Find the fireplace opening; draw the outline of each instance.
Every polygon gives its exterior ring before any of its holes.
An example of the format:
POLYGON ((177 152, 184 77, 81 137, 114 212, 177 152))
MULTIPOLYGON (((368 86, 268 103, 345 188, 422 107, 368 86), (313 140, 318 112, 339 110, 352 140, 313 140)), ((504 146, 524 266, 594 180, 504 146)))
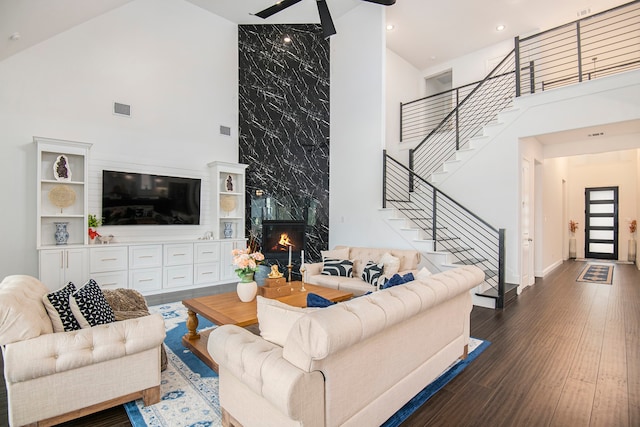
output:
POLYGON ((306 232, 305 234, 306 225, 304 221, 265 220, 262 224, 262 252, 266 259, 279 260, 288 261, 289 251, 289 247, 291 247, 292 256, 292 260, 298 260, 300 257, 300 251, 304 249, 306 232))

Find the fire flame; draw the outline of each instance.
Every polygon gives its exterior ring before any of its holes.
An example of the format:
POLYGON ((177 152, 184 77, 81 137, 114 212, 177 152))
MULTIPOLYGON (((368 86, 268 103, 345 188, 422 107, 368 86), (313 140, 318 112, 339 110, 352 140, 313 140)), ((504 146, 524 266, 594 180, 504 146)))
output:
POLYGON ((282 233, 279 240, 278 244, 284 246, 293 246, 293 245, 287 233, 282 233))

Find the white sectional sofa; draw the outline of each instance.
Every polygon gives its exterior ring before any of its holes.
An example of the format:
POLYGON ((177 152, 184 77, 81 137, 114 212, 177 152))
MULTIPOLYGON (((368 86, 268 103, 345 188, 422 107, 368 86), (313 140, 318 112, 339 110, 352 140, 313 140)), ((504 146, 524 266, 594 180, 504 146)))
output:
POLYGON ((273 427, 294 426, 377 426, 385 421, 458 358, 467 354, 472 304, 469 290, 483 281, 484 272, 475 266, 465 266, 393 287, 320 309, 305 309, 293 308, 274 300, 258 299, 258 310, 261 335, 281 338, 283 342, 271 342, 240 327, 232 325, 221 326, 211 333, 207 350, 219 365, 219 386, 224 425, 273 427), (268 326, 283 329, 277 332, 265 330, 268 326))
POLYGON ((386 263, 384 274, 388 278, 397 273, 403 275, 410 272, 417 273, 418 265, 421 258, 420 252, 412 250, 359 247, 337 246, 332 251, 322 251, 323 258, 330 258, 347 259, 353 261, 353 273, 351 277, 322 275, 323 262, 305 264, 305 282, 313 284, 351 292, 357 296, 378 289, 362 279, 363 270, 368 261, 379 262, 388 258, 393 261, 386 263))

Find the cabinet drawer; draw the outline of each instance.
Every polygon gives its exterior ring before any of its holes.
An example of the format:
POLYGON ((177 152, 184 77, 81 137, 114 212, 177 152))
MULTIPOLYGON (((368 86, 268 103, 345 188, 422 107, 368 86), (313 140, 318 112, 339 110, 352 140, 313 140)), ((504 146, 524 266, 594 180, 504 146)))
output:
POLYGON ((94 273, 91 276, 102 289, 108 289, 127 288, 127 271, 118 271, 116 272, 94 273))
POLYGON ((220 267, 218 262, 214 262, 212 263, 208 263, 198 264, 194 265, 194 284, 202 284, 215 282, 219 280, 220 267))
POLYGON ((168 267, 164 268, 164 279, 163 283, 165 288, 181 287, 190 286, 193 284, 193 267, 190 265, 183 266, 176 266, 168 267))
POLYGON ((93 273, 127 270, 127 247, 99 247, 99 248, 90 248, 90 272, 93 273))
POLYGON ((132 269, 149 268, 162 267, 162 245, 145 245, 143 246, 130 246, 129 251, 129 268, 132 269))
POLYGON ((160 290, 162 287, 162 269, 158 268, 153 268, 149 269, 145 269, 131 270, 129 273, 129 283, 130 287, 143 293, 149 291, 160 290))
POLYGON ((193 244, 172 244, 164 246, 164 266, 172 266, 189 264, 193 264, 193 244))
POLYGON ((217 242, 213 243, 198 243, 194 244, 194 253, 195 263, 204 263, 215 262, 219 261, 220 253, 220 244, 217 242))

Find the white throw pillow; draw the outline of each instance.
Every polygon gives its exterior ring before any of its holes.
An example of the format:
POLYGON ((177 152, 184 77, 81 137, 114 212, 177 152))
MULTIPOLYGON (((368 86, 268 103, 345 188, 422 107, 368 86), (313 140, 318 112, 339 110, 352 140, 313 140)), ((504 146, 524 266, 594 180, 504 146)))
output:
POLYGON ((287 337, 292 327, 297 320, 308 313, 317 310, 317 308, 302 308, 288 305, 277 300, 264 297, 257 295, 257 312, 260 334, 264 339, 282 347, 283 347, 287 337))
POLYGON ((385 252, 377 263, 383 264, 383 275, 388 278, 392 277, 395 274, 399 272, 400 264, 400 259, 392 255, 388 252, 385 252))
POLYGON ((416 279, 419 280, 424 280, 433 274, 425 267, 423 267, 416 275, 416 279))
POLYGON ((344 248, 324 251, 321 251, 322 259, 328 258, 337 259, 349 259, 349 251, 350 251, 348 247, 344 248))

